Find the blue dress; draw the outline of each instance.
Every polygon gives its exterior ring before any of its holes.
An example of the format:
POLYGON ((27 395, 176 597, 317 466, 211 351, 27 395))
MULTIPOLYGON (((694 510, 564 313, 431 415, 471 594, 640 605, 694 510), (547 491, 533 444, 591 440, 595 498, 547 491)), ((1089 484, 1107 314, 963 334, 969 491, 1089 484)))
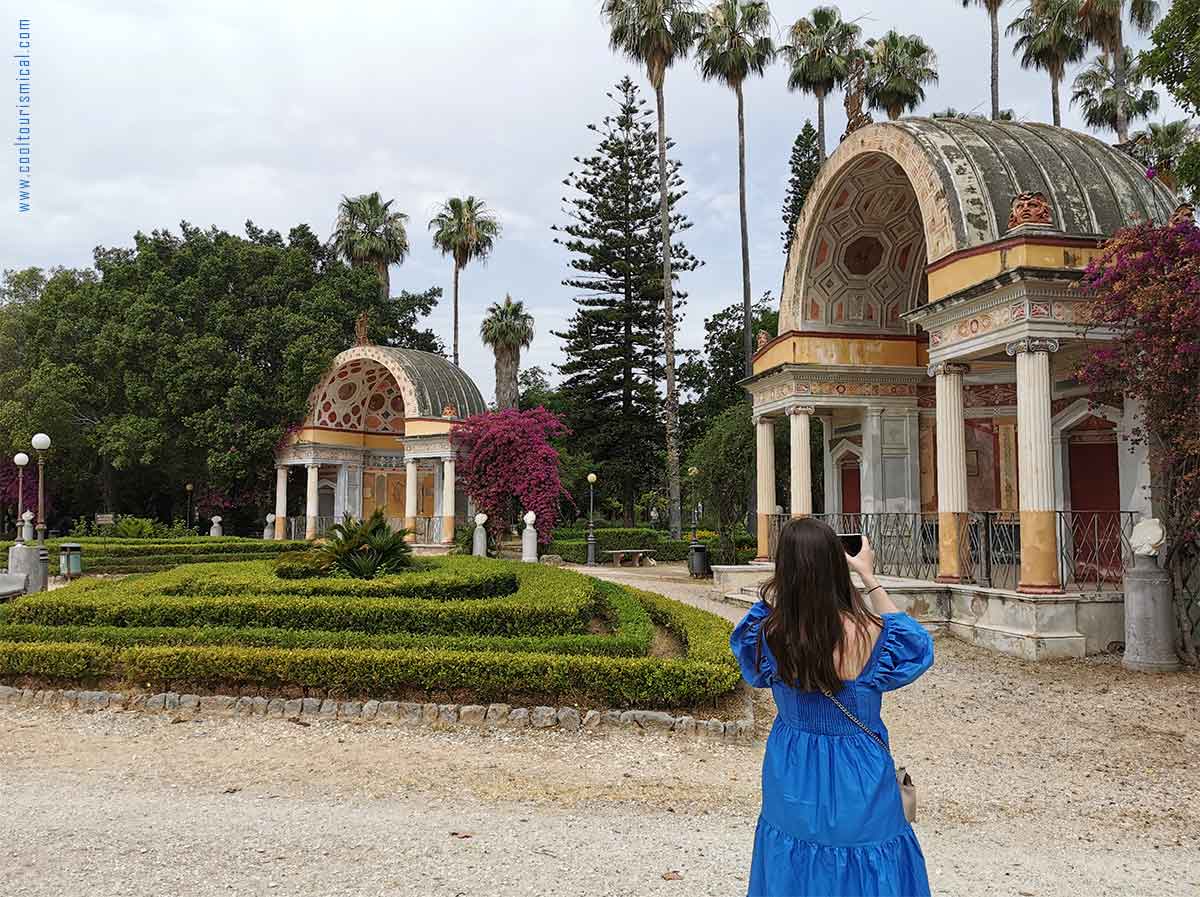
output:
MULTIPOLYGON (((748 894, 755 897, 857 897, 927 897, 930 893, 924 858, 914 832, 904 815, 892 759, 820 692, 800 692, 777 678, 775 660, 759 629, 770 608, 759 601, 735 629, 730 643, 746 680, 754 687, 771 687, 778 712, 766 746, 762 775, 762 806, 756 830, 748 894)), ((837 698, 887 743, 889 737, 880 715, 882 693, 911 683, 933 663, 932 639, 922 626, 906 613, 883 615, 883 628, 859 678, 845 683, 837 698)))

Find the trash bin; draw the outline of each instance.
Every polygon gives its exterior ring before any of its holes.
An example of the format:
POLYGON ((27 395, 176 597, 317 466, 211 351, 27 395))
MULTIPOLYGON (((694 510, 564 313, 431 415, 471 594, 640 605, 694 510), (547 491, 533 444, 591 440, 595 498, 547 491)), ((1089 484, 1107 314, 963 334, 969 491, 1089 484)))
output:
POLYGON ((689 571, 691 576, 697 578, 705 578, 708 574, 707 546, 697 540, 692 542, 689 547, 689 571))
POLYGON ((60 575, 69 579, 80 576, 82 571, 82 545, 78 543, 60 543, 59 554, 60 575))

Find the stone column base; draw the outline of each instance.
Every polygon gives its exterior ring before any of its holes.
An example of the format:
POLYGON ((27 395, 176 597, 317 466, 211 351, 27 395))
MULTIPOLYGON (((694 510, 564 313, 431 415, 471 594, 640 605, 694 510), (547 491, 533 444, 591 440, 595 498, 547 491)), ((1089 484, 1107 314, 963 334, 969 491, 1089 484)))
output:
POLYGON ((938 512, 938 519, 938 573, 935 581, 943 583, 960 583, 969 581, 968 571, 963 569, 961 549, 961 538, 966 514, 961 512, 938 512))
POLYGON ((277 516, 274 524, 275 528, 274 538, 277 540, 285 540, 287 537, 286 530, 287 522, 286 517, 277 516))
POLYGON ((405 541, 409 543, 415 543, 417 538, 416 533, 417 522, 416 517, 405 517, 404 522, 404 527, 407 531, 405 537, 405 541))
POLYGON ((757 551, 756 560, 769 560, 770 514, 758 513, 757 518, 757 551))
POLYGON ((453 516, 443 516, 442 531, 442 543, 448 545, 454 543, 454 534, 456 518, 453 516))
POLYGON ((310 541, 315 540, 318 535, 317 528, 318 530, 317 518, 313 517, 306 517, 306 523, 305 538, 310 541))
POLYGON ((1062 594, 1062 588, 1059 576, 1056 516, 1055 511, 1020 511, 1021 566, 1018 592, 1029 594, 1062 594))

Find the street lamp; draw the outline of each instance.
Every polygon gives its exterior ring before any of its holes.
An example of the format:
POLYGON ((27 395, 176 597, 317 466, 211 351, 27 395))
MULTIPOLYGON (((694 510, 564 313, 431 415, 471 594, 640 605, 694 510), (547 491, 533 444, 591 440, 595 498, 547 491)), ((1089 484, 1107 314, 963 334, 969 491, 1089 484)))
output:
POLYGON ((693 577, 702 578, 707 575, 707 564, 706 549, 698 539, 699 502, 696 492, 697 488, 697 478, 701 472, 693 465, 687 472, 693 505, 692 509, 693 529, 688 558, 689 562, 689 572, 693 577))
POLYGON ((29 456, 23 452, 19 452, 14 456, 13 461, 18 469, 18 497, 17 520, 17 533, 16 540, 18 543, 23 541, 22 532, 23 532, 22 515, 24 510, 23 505, 23 475, 24 467, 27 466, 30 460, 29 456))
POLYGON ((695 491, 696 479, 700 472, 697 467, 691 466, 687 472, 691 488, 693 493, 692 497, 693 501, 692 515, 693 519, 693 530, 692 541, 693 547, 698 541, 697 537, 698 521, 698 511, 699 503, 695 491))
POLYGON ((187 496, 185 527, 190 528, 191 526, 191 509, 192 495, 194 487, 193 483, 189 482, 185 485, 187 496))
POLYGON ((589 513, 587 543, 587 560, 586 562, 588 566, 596 566, 596 541, 594 527, 594 486, 597 480, 597 475, 594 473, 589 473, 587 479, 589 486, 589 513))
POLYGON ((37 453, 38 473, 38 500, 37 523, 37 538, 39 546, 44 546, 46 527, 44 513, 44 454, 51 446, 51 439, 46 433, 36 433, 31 440, 31 444, 37 453))

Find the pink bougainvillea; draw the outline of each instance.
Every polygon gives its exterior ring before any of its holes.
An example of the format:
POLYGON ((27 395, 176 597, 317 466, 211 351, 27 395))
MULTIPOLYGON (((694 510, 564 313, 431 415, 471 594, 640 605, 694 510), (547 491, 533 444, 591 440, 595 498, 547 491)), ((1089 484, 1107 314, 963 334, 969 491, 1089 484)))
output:
MULTIPOLYGON (((19 468, 9 459, 0 460, 0 505, 6 506, 8 511, 15 519, 18 502, 18 483, 21 478, 18 475, 19 468)), ((35 461, 31 461, 24 469, 23 484, 23 508, 37 513, 37 469, 35 461)), ((48 516, 52 511, 51 497, 46 495, 46 512, 48 516)))
POLYGON ((560 500, 572 498, 559 481, 558 454, 550 440, 569 434, 568 430, 557 415, 540 407, 525 411, 509 409, 475 415, 455 426, 451 434, 459 464, 457 473, 467 493, 480 511, 488 515, 487 529, 497 540, 519 516, 530 510, 538 516, 535 523, 540 544, 548 544, 557 521, 560 500))
POLYGON ((1162 228, 1144 224, 1122 230, 1109 240, 1085 273, 1081 287, 1089 299, 1089 328, 1106 330, 1113 338, 1093 343, 1078 372, 1094 396, 1115 393, 1143 401, 1144 416, 1133 436, 1149 445, 1156 514, 1162 517, 1169 538, 1163 560, 1170 568, 1193 563, 1200 554, 1200 230, 1187 218, 1162 228))

